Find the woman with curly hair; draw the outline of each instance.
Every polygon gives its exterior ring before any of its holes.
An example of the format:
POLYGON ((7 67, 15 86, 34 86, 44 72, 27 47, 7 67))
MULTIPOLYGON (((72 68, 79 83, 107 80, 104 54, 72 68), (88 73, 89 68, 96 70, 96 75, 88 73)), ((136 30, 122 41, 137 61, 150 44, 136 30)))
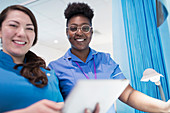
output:
MULTIPOLYGON (((116 64, 114 60, 111 58, 109 54, 101 52, 98 52, 88 46, 91 41, 93 33, 92 21, 93 15, 94 17, 93 11, 89 6, 88 4, 84 3, 78 3, 74 2, 69 4, 68 5, 64 13, 67 20, 66 25, 66 33, 69 41, 71 45, 71 47, 66 53, 66 54, 57 60, 50 63, 49 66, 51 69, 55 70, 56 74, 60 81, 59 85, 61 89, 61 92, 64 98, 65 99, 68 95, 73 87, 74 87, 78 80, 83 79, 125 79, 125 77, 120 69, 118 64, 116 64)), ((170 112, 170 101, 166 102, 156 99, 150 97, 134 89, 129 85, 128 86, 120 96, 119 99, 123 102, 136 109, 147 112, 170 112)), ((114 106, 112 106, 108 112, 109 113, 115 113, 114 106)))

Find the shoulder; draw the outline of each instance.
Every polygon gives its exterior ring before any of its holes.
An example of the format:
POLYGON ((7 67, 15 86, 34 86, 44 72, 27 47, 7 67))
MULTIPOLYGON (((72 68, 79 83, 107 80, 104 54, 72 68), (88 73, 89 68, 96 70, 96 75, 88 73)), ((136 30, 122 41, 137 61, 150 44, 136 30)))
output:
POLYGON ((97 59, 100 60, 107 61, 111 61, 115 62, 111 56, 110 53, 102 52, 95 52, 97 53, 93 55, 96 56, 97 59))
MULTIPOLYGON (((96 51, 92 53, 96 53, 94 55, 94 58, 97 63, 110 65, 111 66, 114 68, 116 68, 118 65, 113 59, 110 54, 110 53, 103 52, 99 52, 96 51)), ((93 51, 94 51, 94 50, 93 49, 93 51)))
POLYGON ((68 49, 66 53, 64 53, 66 54, 61 57, 57 59, 50 62, 49 65, 58 65, 56 64, 61 65, 68 60, 66 59, 69 59, 70 57, 70 49, 68 49))
POLYGON ((110 54, 105 52, 97 51, 93 49, 90 48, 93 55, 95 55, 99 57, 101 56, 104 57, 110 57, 110 54))
POLYGON ((97 52, 96 56, 97 55, 99 57, 107 58, 111 58, 110 53, 101 52, 97 52))
POLYGON ((63 65, 65 61, 66 62, 65 58, 64 57, 64 56, 60 57, 59 59, 51 61, 48 66, 49 68, 54 67, 59 65, 63 65))

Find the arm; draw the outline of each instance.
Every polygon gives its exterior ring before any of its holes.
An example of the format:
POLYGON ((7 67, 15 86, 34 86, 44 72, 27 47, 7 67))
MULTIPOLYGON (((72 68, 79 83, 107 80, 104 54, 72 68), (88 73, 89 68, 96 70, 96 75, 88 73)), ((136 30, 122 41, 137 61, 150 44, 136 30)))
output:
MULTIPOLYGON (((62 109, 64 105, 64 104, 63 102, 57 103, 49 100, 43 99, 45 100, 42 100, 33 104, 26 108, 15 110, 7 112, 4 113, 62 113, 62 109)), ((93 113, 99 113, 99 104, 96 104, 95 111, 94 109, 93 113)), ((91 111, 87 109, 85 109, 84 113, 91 113, 91 111)))
POLYGON ((120 96, 119 99, 123 102, 136 109, 147 112, 170 112, 170 100, 167 102, 162 101, 148 96, 134 89, 129 85, 128 86, 120 96))
POLYGON ((33 104, 26 108, 15 110, 7 112, 4 113, 61 113, 61 111, 63 107, 64 103, 62 102, 58 103, 48 100, 44 100, 46 99, 42 100, 33 104))

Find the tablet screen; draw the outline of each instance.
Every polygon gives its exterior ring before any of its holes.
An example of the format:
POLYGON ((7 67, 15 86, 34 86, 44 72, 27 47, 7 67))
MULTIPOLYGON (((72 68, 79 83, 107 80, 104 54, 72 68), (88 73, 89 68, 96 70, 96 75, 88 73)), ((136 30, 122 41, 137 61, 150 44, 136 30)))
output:
POLYGON ((63 110, 64 113, 84 113, 85 108, 87 108, 93 111, 95 109, 96 103, 99 103, 100 109, 100 113, 106 113, 116 100, 121 94, 128 85, 129 84, 129 80, 124 80, 116 79, 118 80, 112 79, 106 79, 108 80, 103 79, 97 80, 79 80, 68 96, 65 101, 65 104, 63 110))

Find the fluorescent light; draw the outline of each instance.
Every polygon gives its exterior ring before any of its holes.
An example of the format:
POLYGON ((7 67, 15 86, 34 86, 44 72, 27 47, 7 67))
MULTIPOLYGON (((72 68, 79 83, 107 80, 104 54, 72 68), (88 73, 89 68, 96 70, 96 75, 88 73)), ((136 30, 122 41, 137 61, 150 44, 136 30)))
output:
POLYGON ((54 40, 54 43, 58 43, 58 40, 54 40))
POLYGON ((37 1, 38 0, 29 0, 25 2, 20 4, 21 5, 27 5, 37 1))

